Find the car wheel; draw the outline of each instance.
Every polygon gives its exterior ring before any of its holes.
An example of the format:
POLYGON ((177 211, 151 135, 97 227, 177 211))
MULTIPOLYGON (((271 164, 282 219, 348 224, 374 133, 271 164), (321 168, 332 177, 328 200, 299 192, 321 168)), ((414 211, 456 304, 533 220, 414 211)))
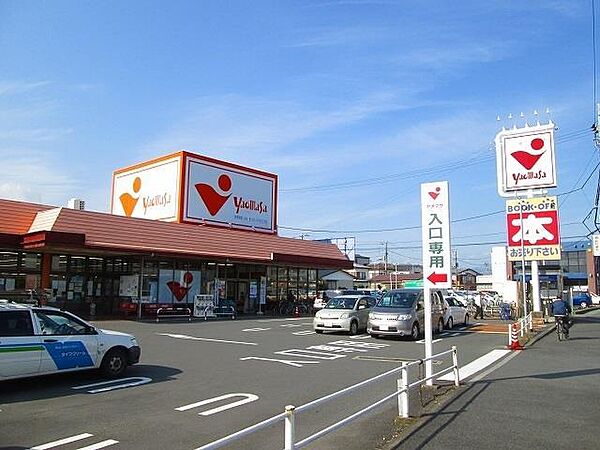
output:
POLYGON ((411 339, 417 341, 420 335, 420 331, 419 326, 417 323, 414 323, 412 328, 411 335, 411 339))
POLYGON ((465 314, 464 323, 464 325, 468 325, 469 321, 469 314, 465 314))
POLYGON ((122 375, 125 371, 128 365, 127 361, 127 357, 125 351, 121 349, 110 349, 105 355, 103 359, 101 364, 100 369, 103 375, 108 378, 116 378, 122 375))
POLYGON ((585 301, 580 303, 580 308, 583 309, 587 308, 587 306, 588 306, 586 302, 585 301))
POLYGON ((349 335, 356 335, 358 332, 358 326, 357 322, 353 321, 352 321, 350 325, 349 335))
POLYGON ((452 329, 454 325, 453 322, 453 318, 451 317, 449 317, 447 324, 447 328, 450 329, 452 329))

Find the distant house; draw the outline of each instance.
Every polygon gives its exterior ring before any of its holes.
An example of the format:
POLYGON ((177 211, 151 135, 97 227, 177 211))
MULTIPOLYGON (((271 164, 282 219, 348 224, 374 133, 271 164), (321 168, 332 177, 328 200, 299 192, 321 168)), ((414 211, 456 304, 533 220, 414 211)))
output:
POLYGON ((456 276, 456 287, 462 289, 471 290, 475 290, 477 287, 477 277, 482 274, 472 269, 467 268, 458 272, 456 276))
POLYGON ((411 274, 397 272, 393 273, 389 272, 391 273, 386 274, 376 275, 372 276, 368 281, 368 288, 371 289, 379 289, 379 288, 388 290, 403 287, 403 282, 410 280, 417 280, 422 279, 422 274, 411 273, 411 274))
POLYGON ((344 289, 353 289, 355 277, 350 273, 346 271, 340 270, 335 271, 331 270, 319 270, 318 275, 320 283, 320 288, 329 290, 344 289))
POLYGON ((352 270, 346 271, 354 276, 354 288, 368 288, 369 268, 370 259, 371 258, 357 254, 356 253, 354 262, 354 266, 352 270))

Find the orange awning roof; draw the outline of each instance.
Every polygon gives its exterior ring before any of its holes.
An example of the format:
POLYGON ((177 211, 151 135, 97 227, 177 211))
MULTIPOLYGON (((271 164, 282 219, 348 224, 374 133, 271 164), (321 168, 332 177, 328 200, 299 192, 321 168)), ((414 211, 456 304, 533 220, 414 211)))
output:
POLYGON ((0 200, 0 234, 17 234, 22 236, 22 242, 25 248, 39 248, 53 244, 73 246, 108 251, 208 258, 223 260, 306 265, 313 267, 352 268, 352 262, 334 245, 320 242, 287 238, 265 233, 205 225, 182 224, 119 216, 104 213, 84 211, 5 200, 0 200))

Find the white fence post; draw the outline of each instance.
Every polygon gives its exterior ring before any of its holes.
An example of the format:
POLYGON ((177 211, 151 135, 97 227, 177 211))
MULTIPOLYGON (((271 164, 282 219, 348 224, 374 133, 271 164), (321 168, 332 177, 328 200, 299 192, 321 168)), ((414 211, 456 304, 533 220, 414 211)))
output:
POLYGON ((460 384, 460 379, 458 363, 457 348, 456 346, 452 346, 452 359, 454 370, 455 385, 457 388, 460 384))
POLYGON ((398 408, 399 416, 405 418, 409 418, 409 399, 408 386, 409 384, 408 379, 408 375, 407 362, 402 363, 401 377, 398 381, 398 388, 399 392, 398 397, 398 408))
POLYGON ((521 337, 525 336, 524 335, 525 324, 525 320, 524 318, 519 320, 520 332, 521 337))
POLYGON ((295 406, 291 405, 287 405, 285 408, 286 417, 285 418, 285 429, 284 450, 295 450, 295 406))
POLYGON ((509 349, 512 345, 512 327, 510 323, 508 326, 508 343, 509 349))

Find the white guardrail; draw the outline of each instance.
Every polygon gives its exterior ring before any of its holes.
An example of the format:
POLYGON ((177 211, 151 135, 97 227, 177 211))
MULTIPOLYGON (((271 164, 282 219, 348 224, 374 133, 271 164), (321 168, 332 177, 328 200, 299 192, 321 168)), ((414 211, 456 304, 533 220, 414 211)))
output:
POLYGON ((195 450, 210 450, 222 447, 250 434, 273 425, 281 421, 285 423, 284 434, 285 450, 292 450, 299 449, 308 445, 314 441, 352 422, 394 398, 398 400, 399 417, 409 418, 409 390, 448 373, 454 372, 454 383, 456 387, 460 385, 457 349, 454 345, 451 350, 439 353, 430 357, 408 363, 403 362, 401 366, 361 382, 297 407, 290 405, 286 406, 284 412, 251 426, 198 448, 195 450), (333 399, 349 394, 359 389, 399 373, 401 374, 395 391, 372 404, 341 420, 297 442, 296 435, 295 418, 298 413, 305 412, 333 399), (449 354, 452 358, 452 365, 428 377, 409 382, 408 369, 412 366, 420 365, 429 360, 438 359, 449 354))
POLYGON ((511 347, 519 340, 519 336, 524 338, 525 332, 533 330, 532 313, 530 312, 527 316, 518 320, 518 321, 508 325, 508 346, 511 347))
POLYGON ((158 323, 161 317, 164 318, 186 318, 191 322, 192 313, 191 309, 186 307, 163 307, 157 309, 156 313, 156 317, 155 321, 158 323))

